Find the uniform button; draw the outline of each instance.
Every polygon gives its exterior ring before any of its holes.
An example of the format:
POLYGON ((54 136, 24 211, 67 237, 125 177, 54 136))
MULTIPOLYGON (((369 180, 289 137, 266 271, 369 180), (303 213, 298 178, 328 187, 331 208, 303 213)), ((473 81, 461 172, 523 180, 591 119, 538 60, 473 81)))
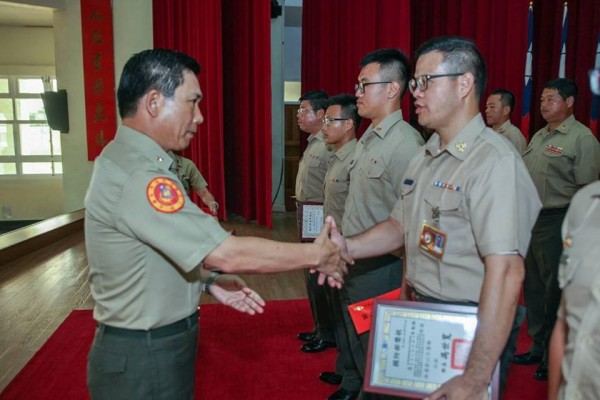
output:
POLYGON ((587 344, 591 346, 594 344, 594 340, 592 336, 587 336, 586 341, 587 344))

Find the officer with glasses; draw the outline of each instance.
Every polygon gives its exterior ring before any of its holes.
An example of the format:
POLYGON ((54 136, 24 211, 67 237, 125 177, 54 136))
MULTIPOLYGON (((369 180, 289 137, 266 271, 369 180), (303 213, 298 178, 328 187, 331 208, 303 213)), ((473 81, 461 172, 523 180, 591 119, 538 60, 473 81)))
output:
MULTIPOLYGON (((355 147, 354 158, 350 166, 350 184, 342 224, 344 234, 355 235, 388 218, 400 194, 401 179, 410 160, 424 143, 420 134, 404 120, 400 106, 402 97, 406 91, 410 70, 408 59, 399 49, 379 49, 366 55, 360 62, 361 69, 355 89, 358 113, 363 118, 370 119, 371 123, 355 147)), ((355 377, 344 377, 341 388, 328 399, 354 399, 358 394, 365 371, 365 363, 368 346, 368 332, 358 336, 346 307, 350 304, 380 295, 400 287, 402 266, 401 259, 391 254, 382 254, 375 257, 357 262, 350 270, 347 280, 347 288, 340 291, 345 326, 351 341, 352 357, 359 375, 355 377)))
POLYGON ((332 229, 332 238, 352 259, 362 259, 384 254, 404 246, 406 255, 400 299, 434 303, 445 303, 478 306, 478 325, 464 373, 442 384, 428 399, 477 399, 486 398, 493 371, 502 354, 506 365, 512 353, 510 346, 505 346, 512 328, 524 273, 523 261, 540 204, 533 183, 521 158, 511 145, 486 126, 479 109, 479 103, 486 85, 486 68, 481 55, 472 42, 458 37, 443 37, 428 41, 417 50, 415 77, 409 81, 419 124, 435 131, 426 144, 411 161, 401 180, 400 196, 389 218, 358 236, 345 239, 332 229))

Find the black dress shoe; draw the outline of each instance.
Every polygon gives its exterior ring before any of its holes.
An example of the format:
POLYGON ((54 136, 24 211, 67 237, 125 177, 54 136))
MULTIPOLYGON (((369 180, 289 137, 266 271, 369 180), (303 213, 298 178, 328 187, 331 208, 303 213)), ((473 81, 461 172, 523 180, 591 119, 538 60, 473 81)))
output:
POLYGON ((544 361, 539 365, 534 374, 534 378, 538 380, 547 381, 548 379, 548 363, 544 361))
POLYGON ((530 365, 534 364, 539 363, 542 361, 543 357, 540 355, 534 355, 529 352, 525 353, 523 353, 516 355, 514 355, 512 359, 512 363, 518 364, 521 365, 530 365))
POLYGON ((301 351, 308 353, 314 353, 321 352, 329 348, 335 347, 336 346, 335 342, 323 341, 325 340, 320 339, 316 339, 316 340, 306 343, 305 344, 301 346, 301 351))
POLYGON ((354 400, 358 397, 359 392, 349 391, 345 389, 341 388, 335 392, 330 396, 329 396, 327 400, 354 400))
POLYGON ((323 372, 319 375, 319 379, 326 383, 334 385, 339 385, 342 381, 342 376, 333 372, 323 372))
POLYGON ((297 335, 297 336, 299 340, 306 342, 310 342, 317 339, 317 337, 314 332, 302 332, 297 335))

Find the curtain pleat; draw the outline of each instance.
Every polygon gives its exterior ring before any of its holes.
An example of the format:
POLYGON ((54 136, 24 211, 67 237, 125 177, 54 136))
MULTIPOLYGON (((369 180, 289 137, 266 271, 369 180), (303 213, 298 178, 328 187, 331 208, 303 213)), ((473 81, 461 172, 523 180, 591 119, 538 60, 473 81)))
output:
POLYGON ((227 199, 230 211, 270 228, 272 224, 271 210, 272 206, 271 192, 272 172, 271 66, 271 35, 270 2, 251 0, 223 0, 223 64, 224 78, 223 85, 225 118, 224 126, 227 199))
MULTIPOLYGON (((197 166, 208 183, 208 187, 220 205, 218 214, 222 218, 226 218, 227 205, 225 193, 223 146, 223 102, 222 85, 223 79, 221 21, 221 0, 153 0, 153 17, 154 47, 171 49, 183 52, 195 58, 201 65, 201 71, 198 77, 204 97, 200 105, 204 118, 204 123, 199 126, 197 135, 191 142, 190 147, 181 153, 191 159, 197 166)), ((205 206, 194 192, 193 199, 198 205, 205 206)))

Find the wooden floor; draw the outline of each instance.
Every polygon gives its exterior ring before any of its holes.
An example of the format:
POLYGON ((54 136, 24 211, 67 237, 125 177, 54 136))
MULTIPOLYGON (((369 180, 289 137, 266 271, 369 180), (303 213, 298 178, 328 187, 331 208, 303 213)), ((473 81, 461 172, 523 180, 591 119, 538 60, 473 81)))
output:
MULTIPOLYGON (((76 232, 50 245, 0 267, 0 393, 43 344, 73 309, 93 309, 93 303, 87 281, 88 267, 84 244, 83 232, 76 232)), ((269 275, 243 276, 248 285, 260 293, 265 300, 291 299, 306 297, 303 274, 300 270, 291 272, 269 275)), ((222 223, 225 229, 234 229, 237 236, 257 236, 292 242, 297 240, 295 212, 273 214, 273 227, 270 231, 253 223, 247 223, 240 217, 230 217, 228 223, 222 223)), ((201 304, 215 302, 209 295, 202 295, 201 304)))

